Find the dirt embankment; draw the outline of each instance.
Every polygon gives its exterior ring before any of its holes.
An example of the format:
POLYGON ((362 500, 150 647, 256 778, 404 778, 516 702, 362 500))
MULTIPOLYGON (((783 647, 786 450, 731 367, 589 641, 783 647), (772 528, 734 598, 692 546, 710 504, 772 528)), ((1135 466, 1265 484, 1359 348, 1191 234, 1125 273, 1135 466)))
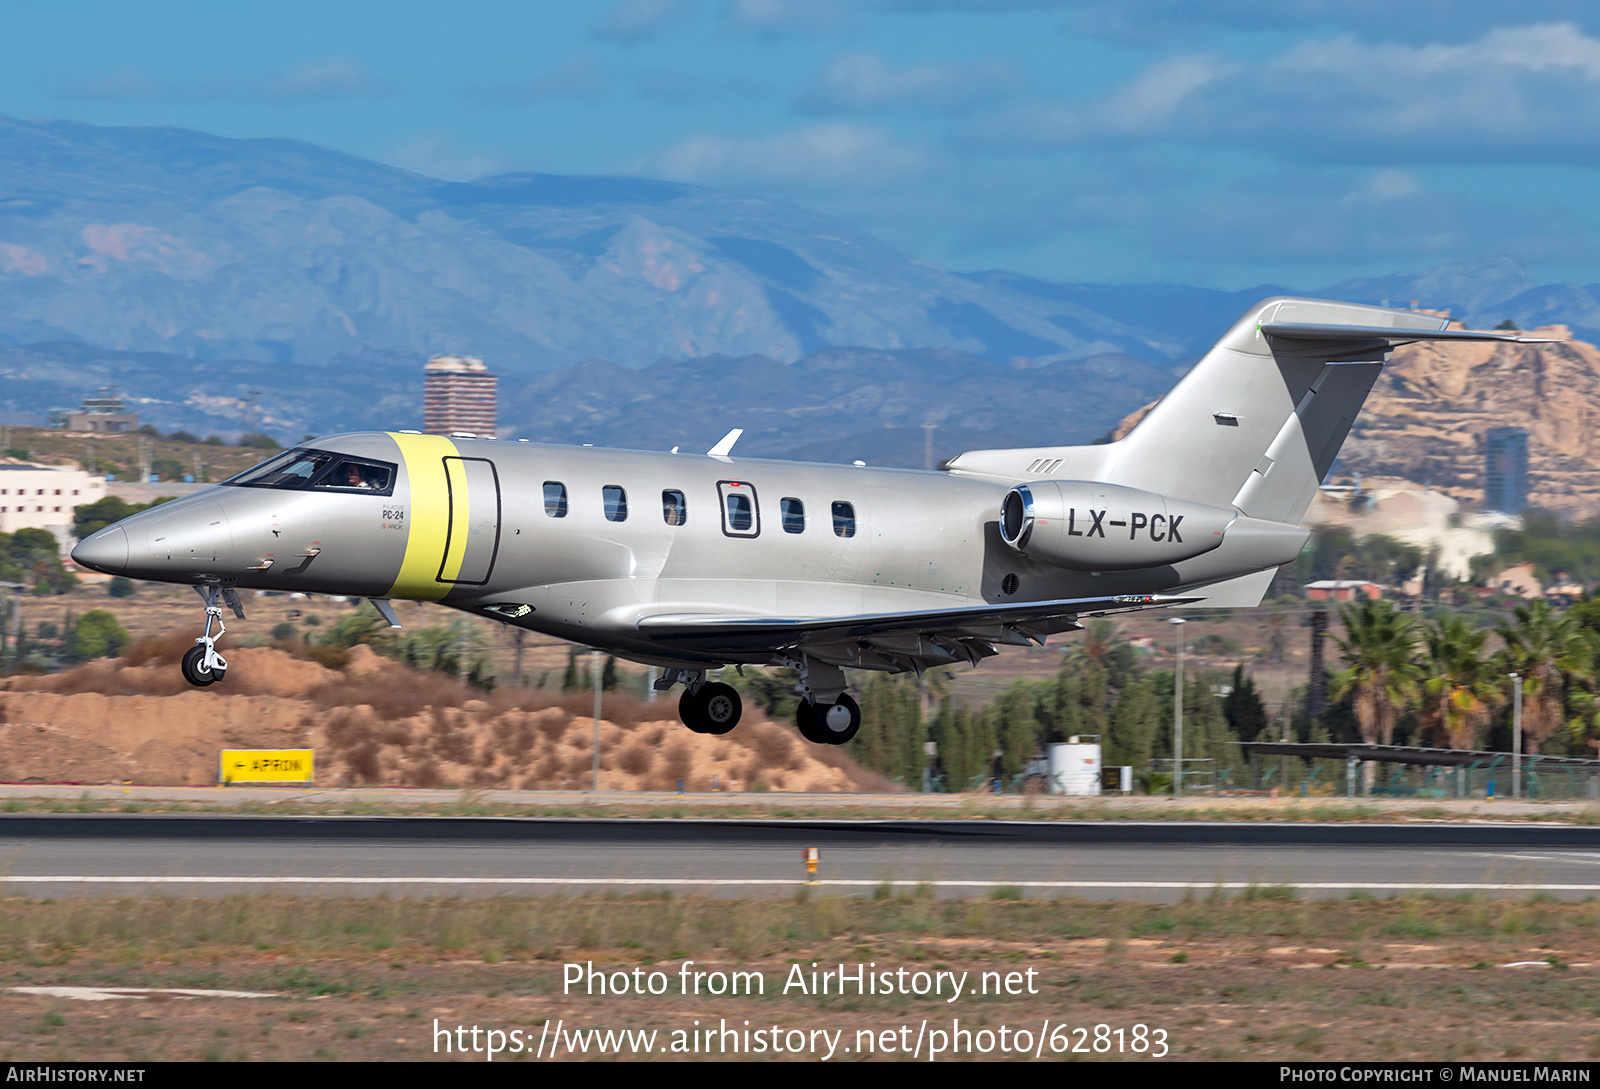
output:
MULTIPOLYGON (((97 661, 57 675, 0 681, 0 782, 120 782, 166 785, 214 784, 221 748, 314 748, 319 786, 387 785, 417 787, 581 789, 591 784, 592 696, 518 688, 484 695, 439 674, 418 672, 357 646, 337 669, 272 648, 230 649, 228 679, 208 689, 193 689, 180 678, 175 661, 193 639, 177 636, 140 643, 124 658, 97 661)), ((834 791, 890 788, 882 779, 859 768, 839 750, 805 743, 793 729, 774 723, 750 706, 739 728, 722 738, 692 734, 675 719, 675 696, 651 703, 607 693, 600 730, 602 789, 671 790, 681 778, 687 789, 834 791)))

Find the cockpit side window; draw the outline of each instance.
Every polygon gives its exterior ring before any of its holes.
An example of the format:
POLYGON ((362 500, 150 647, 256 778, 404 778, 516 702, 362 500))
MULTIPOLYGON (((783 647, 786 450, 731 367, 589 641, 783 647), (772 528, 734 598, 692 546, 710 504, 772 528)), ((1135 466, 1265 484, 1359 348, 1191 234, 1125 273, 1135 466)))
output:
POLYGON ((283 453, 222 483, 229 485, 287 489, 301 489, 307 487, 328 465, 336 456, 330 452, 305 449, 296 449, 283 453))
POLYGON ((343 458, 334 464, 331 470, 318 477, 312 485, 314 489, 386 495, 392 494, 395 471, 395 466, 388 463, 352 458, 343 458))
POLYGON ((334 452, 302 448, 286 452, 222 483, 228 485, 290 490, 312 489, 375 495, 392 495, 398 468, 392 463, 343 455, 334 452))

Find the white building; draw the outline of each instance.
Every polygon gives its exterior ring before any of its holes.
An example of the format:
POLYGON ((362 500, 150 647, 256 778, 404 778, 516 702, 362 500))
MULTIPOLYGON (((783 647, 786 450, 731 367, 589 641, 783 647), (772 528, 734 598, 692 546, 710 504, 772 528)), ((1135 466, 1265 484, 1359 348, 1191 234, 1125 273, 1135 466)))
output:
POLYGON ((104 479, 76 468, 23 464, 0 464, 0 532, 11 533, 24 528, 38 528, 51 530, 64 550, 70 540, 75 507, 101 500, 107 493, 104 479))

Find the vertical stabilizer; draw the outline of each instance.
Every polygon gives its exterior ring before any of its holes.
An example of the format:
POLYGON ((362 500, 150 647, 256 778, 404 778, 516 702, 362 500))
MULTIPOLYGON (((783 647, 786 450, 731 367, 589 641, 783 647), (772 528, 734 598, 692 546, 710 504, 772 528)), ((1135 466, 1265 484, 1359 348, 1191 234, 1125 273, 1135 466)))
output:
POLYGON ((1235 506, 1251 517, 1295 524, 1300 520, 1343 443, 1393 344, 1436 334, 1447 323, 1439 317, 1367 306, 1277 297, 1254 306, 1127 435, 1106 452, 1106 480, 1216 506, 1235 506))

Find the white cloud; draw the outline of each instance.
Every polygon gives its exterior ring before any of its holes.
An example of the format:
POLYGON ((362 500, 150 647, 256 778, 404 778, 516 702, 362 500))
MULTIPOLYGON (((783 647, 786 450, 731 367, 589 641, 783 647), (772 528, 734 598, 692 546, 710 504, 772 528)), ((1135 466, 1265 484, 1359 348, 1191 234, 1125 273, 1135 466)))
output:
POLYGON ((1421 194, 1424 186, 1412 172, 1392 168, 1378 170, 1367 176, 1340 198, 1342 204, 1372 204, 1399 200, 1421 194))
POLYGON ((590 32, 593 37, 630 44, 637 43, 692 24, 699 13, 699 6, 696 0, 622 0, 592 22, 590 32))
POLYGON ((1475 40, 1459 44, 1373 44, 1348 35, 1306 41, 1259 62, 1227 62, 1195 55, 1167 58, 1106 97, 1090 102, 1035 101, 971 123, 962 135, 970 145, 995 150, 1038 151, 1133 140, 1156 140, 1288 154, 1308 159, 1354 162, 1600 161, 1600 41, 1570 23, 1494 29, 1475 40))
POLYGON ((428 176, 453 181, 469 181, 515 170, 523 165, 498 155, 463 152, 453 134, 439 132, 418 135, 396 146, 385 158, 387 162, 428 176))
POLYGON ((759 98, 769 93, 767 86, 757 80, 739 77, 720 79, 693 72, 657 71, 640 74, 636 82, 637 97, 651 101, 675 104, 684 104, 715 100, 759 98))
POLYGON ((1009 96, 1024 85, 1024 77, 1014 64, 998 59, 955 65, 930 64, 896 69, 875 53, 855 52, 836 57, 798 97, 795 105, 803 112, 820 114, 905 109, 939 112, 953 112, 1009 96))
POLYGON ((369 70, 361 60, 346 56, 332 56, 309 61, 282 71, 207 77, 188 81, 167 80, 141 68, 125 67, 98 75, 82 75, 70 78, 57 87, 58 96, 69 100, 100 102, 216 102, 280 104, 321 103, 387 96, 395 90, 392 85, 369 70))
POLYGON ((816 34, 834 31, 846 22, 850 14, 849 5, 843 0, 729 0, 724 19, 725 25, 735 31, 773 36, 797 34, 816 34))
POLYGON ((580 53, 569 57, 555 68, 515 82, 473 87, 463 92, 467 98, 502 105, 526 105, 554 101, 598 101, 610 93, 613 81, 610 70, 592 54, 580 53))
POLYGON ((706 134, 690 137, 661 152, 644 166, 644 173, 676 179, 728 186, 853 185, 876 187, 925 170, 929 159, 921 149, 898 141, 881 128, 829 122, 774 136, 740 139, 706 134))

